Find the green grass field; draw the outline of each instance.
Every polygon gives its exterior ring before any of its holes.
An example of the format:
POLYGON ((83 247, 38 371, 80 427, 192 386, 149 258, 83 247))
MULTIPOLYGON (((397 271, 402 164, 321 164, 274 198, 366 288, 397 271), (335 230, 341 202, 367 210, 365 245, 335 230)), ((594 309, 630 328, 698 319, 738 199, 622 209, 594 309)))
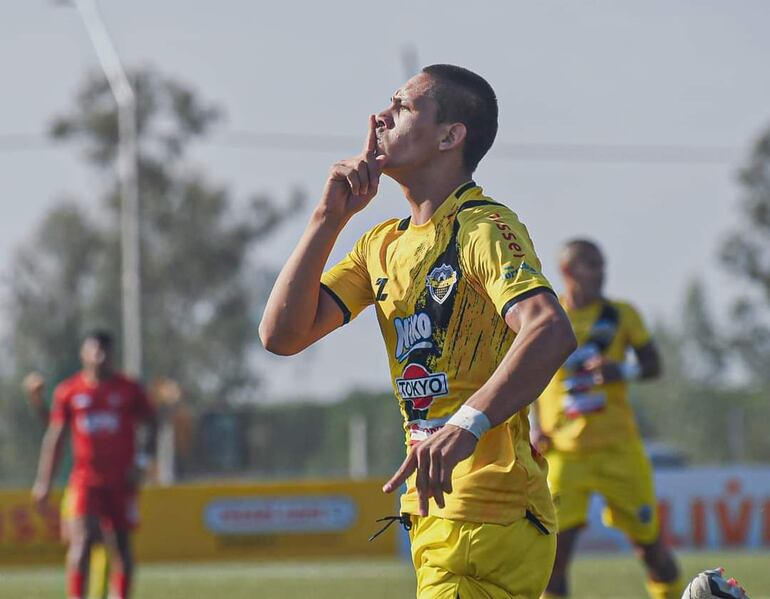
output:
MULTIPOLYGON (((138 599, 343 599, 349 598, 386 599, 414 597, 414 578, 408 563, 394 560, 382 561, 351 560, 304 563, 273 562, 265 563, 146 565, 141 567, 134 597, 138 599)), ((618 599, 645 598, 642 570, 631 556, 617 557, 586 557, 576 561, 573 573, 573 599, 618 599)), ((699 571, 717 565, 724 565, 748 590, 752 599, 770 598, 770 553, 691 553, 679 556, 687 577, 691 577, 699 571)), ((0 598, 5 599, 60 599, 63 595, 63 572, 61 568, 0 569, 0 598)))

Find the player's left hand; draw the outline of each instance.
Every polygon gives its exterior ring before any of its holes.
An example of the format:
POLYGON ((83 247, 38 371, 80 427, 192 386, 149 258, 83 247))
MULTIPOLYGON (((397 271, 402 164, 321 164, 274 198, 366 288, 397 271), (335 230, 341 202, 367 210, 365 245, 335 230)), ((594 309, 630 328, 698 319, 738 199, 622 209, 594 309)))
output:
POLYGON ((602 355, 598 355, 586 361, 584 368, 593 378, 594 385, 600 385, 624 379, 619 363, 608 359, 602 355))
POLYGON ((452 472, 457 464, 472 454, 478 441, 474 435, 464 429, 451 425, 446 425, 440 430, 413 447, 400 467, 393 476, 383 487, 383 492, 390 493, 399 488, 413 472, 417 472, 415 485, 418 494, 420 515, 427 516, 430 497, 434 499, 439 508, 445 508, 444 494, 452 493, 452 472))

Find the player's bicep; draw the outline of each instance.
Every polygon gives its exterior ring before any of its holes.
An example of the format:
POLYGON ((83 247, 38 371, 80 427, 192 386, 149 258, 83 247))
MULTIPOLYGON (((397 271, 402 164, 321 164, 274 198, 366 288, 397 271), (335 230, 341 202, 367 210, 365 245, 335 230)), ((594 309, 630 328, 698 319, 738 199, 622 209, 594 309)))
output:
POLYGON ((322 338, 334 330, 342 326, 349 320, 350 315, 346 308, 328 287, 322 286, 319 295, 319 301, 310 341, 312 343, 322 338))
POLYGON ((539 323, 553 325, 562 328, 568 328, 571 333, 572 329, 567 316, 555 295, 546 288, 537 288, 533 293, 509 306, 505 313, 505 321, 509 328, 517 334, 528 327, 533 327, 539 323))
POLYGON ((339 262, 322 274, 320 285, 319 299, 314 328, 318 338, 355 318, 363 309, 374 303, 374 298, 365 256, 366 252, 363 242, 359 240, 352 250, 339 262))

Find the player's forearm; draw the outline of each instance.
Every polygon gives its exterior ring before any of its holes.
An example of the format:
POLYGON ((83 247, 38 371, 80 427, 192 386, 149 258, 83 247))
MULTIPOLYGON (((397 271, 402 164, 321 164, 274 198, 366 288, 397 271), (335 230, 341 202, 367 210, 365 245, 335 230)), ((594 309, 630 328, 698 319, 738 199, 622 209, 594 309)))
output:
POLYGON ((576 346, 574 334, 569 324, 566 320, 544 315, 528 324, 520 331, 509 350, 489 380, 465 403, 484 413, 493 427, 507 420, 514 414, 529 405, 537 399, 558 369, 576 346))
POLYGON ((37 481, 49 487, 54 476, 59 460, 61 452, 63 437, 60 431, 49 428, 44 437, 42 445, 37 475, 37 481))
POLYGON ((303 346, 311 335, 318 310, 320 287, 320 279, 327 260, 336 240, 346 221, 339 217, 328 215, 316 210, 295 249, 282 269, 275 283, 267 303, 259 328, 259 335, 265 348, 276 353, 290 353, 303 346))

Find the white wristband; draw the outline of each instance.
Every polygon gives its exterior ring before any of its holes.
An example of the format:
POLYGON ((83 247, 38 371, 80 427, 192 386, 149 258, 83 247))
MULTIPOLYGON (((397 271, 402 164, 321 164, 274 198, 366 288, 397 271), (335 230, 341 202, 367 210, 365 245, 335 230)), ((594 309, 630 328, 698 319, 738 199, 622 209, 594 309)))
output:
POLYGON ((641 368, 638 363, 634 362, 624 362, 619 365, 619 367, 622 377, 626 380, 634 380, 640 378, 641 372, 641 368))
POLYGON ((478 439, 491 428, 491 423, 484 413, 470 406, 463 404, 450 418, 445 424, 452 425, 463 429, 471 433, 478 439))

